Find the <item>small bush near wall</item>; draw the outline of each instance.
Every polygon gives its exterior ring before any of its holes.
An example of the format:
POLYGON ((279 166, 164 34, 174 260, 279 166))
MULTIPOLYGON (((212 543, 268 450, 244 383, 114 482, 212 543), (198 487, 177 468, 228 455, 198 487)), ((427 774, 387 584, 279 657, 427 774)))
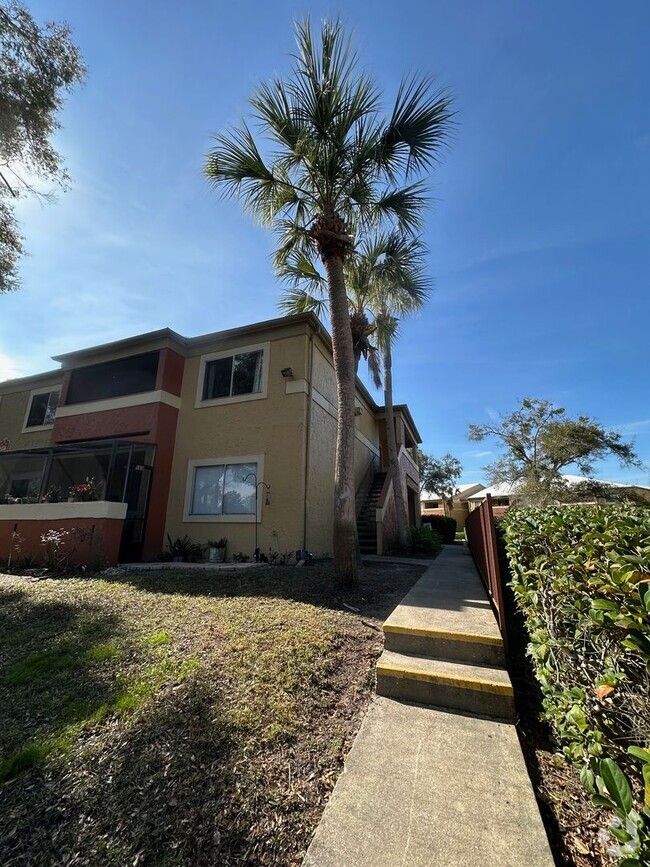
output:
POLYGON ((442 549, 442 541, 440 536, 437 532, 426 527, 418 527, 412 526, 410 530, 411 553, 416 554, 421 554, 433 557, 437 555, 442 549))
POLYGON ((503 521, 506 546, 513 577, 512 586, 518 604, 524 614, 530 638, 529 650, 543 694, 543 712, 567 758, 582 763, 581 778, 596 804, 615 812, 609 827, 613 845, 609 852, 627 866, 650 864, 650 580, 650 509, 626 505, 614 506, 564 506, 510 511, 503 521))
POLYGON ((456 519, 449 517, 434 515, 428 516, 423 516, 423 525, 428 524, 433 530, 439 534, 444 544, 454 544, 457 527, 456 519))

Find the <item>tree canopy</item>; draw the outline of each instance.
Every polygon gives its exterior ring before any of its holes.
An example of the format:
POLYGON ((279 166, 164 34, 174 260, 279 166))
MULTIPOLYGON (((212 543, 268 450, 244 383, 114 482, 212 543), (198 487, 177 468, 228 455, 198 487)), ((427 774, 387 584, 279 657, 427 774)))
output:
POLYGON ((518 409, 498 421, 469 427, 469 440, 480 441, 490 438, 496 439, 505 450, 500 458, 485 468, 491 484, 509 483, 519 498, 527 503, 543 505, 552 501, 572 498, 560 472, 574 465, 586 476, 592 475, 595 463, 611 455, 615 456, 624 466, 642 466, 635 452, 633 443, 625 443, 620 432, 605 429, 599 422, 587 416, 567 417, 565 408, 554 405, 551 401, 526 397, 518 409))
POLYGON ((422 491, 439 494, 444 499, 446 510, 451 511, 453 504, 453 498, 458 491, 458 481, 462 474, 462 466, 459 460, 448 452, 438 459, 420 450, 418 457, 420 476, 420 487, 422 491))
POLYGON ((47 199, 50 194, 41 192, 36 185, 39 180, 52 182, 64 189, 70 181, 62 160, 52 143, 52 136, 61 125, 58 118, 66 93, 83 80, 86 71, 78 50, 71 40, 69 26, 64 23, 47 22, 40 28, 26 8, 16 0, 0 3, 0 293, 16 289, 19 284, 16 265, 24 251, 22 238, 16 221, 13 202, 21 196, 34 195, 47 199))

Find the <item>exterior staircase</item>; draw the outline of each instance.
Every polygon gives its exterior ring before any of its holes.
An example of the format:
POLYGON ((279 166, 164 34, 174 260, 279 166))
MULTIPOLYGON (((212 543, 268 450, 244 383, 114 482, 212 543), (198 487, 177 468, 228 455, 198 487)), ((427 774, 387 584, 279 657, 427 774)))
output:
POLYGON ((387 474, 379 471, 375 475, 363 505, 357 517, 357 530, 361 554, 377 554, 376 508, 387 474))
POLYGON ((384 651, 377 663, 377 693, 385 697, 508 721, 514 720, 515 711, 512 685, 505 667, 504 645, 493 614, 470 555, 466 548, 446 546, 438 558, 384 624, 384 651))

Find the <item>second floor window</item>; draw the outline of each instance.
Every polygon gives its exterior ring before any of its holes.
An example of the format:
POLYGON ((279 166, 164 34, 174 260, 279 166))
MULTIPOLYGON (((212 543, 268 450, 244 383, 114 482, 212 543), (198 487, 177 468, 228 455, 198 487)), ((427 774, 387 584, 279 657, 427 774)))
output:
POLYGON ((54 424, 55 415, 59 397, 59 390, 39 393, 32 395, 29 411, 25 425, 25 428, 50 426, 54 424))
POLYGON ((260 393, 262 389, 263 350, 256 350, 236 354, 207 361, 205 366, 202 395, 203 401, 236 396, 260 393))

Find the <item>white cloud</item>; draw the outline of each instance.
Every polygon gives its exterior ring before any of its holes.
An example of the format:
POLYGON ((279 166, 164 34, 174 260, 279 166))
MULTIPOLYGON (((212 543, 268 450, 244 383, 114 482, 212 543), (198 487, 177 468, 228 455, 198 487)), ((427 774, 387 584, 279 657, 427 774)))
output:
POLYGON ((21 374, 14 360, 4 353, 0 353, 0 381, 3 381, 19 377, 21 374))
POLYGON ((614 425, 614 429, 624 434, 631 434, 644 432, 650 428, 650 419, 646 419, 644 420, 640 420, 614 425))

